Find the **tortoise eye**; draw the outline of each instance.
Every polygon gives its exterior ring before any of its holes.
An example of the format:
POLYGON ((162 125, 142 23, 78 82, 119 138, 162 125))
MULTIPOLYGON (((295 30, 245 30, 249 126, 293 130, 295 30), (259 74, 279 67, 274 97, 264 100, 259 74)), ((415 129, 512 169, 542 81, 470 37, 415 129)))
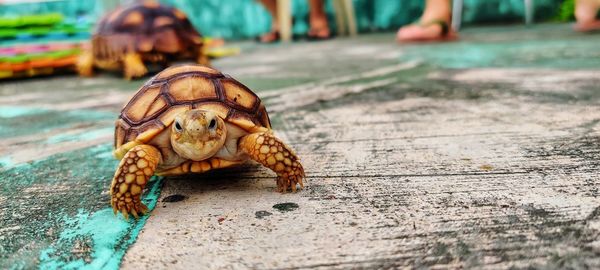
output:
POLYGON ((176 131, 181 132, 183 130, 179 122, 177 120, 175 123, 175 127, 176 131))
POLYGON ((208 129, 214 129, 216 126, 216 120, 214 119, 213 118, 210 122, 208 127, 210 128, 208 129))

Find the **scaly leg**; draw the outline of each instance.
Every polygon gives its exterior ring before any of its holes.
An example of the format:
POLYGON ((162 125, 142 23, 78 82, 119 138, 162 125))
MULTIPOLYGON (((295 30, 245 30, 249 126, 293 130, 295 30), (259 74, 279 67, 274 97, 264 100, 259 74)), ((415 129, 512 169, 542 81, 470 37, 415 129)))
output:
POLYGON ((94 57, 92 52, 88 50, 84 52, 78 57, 76 66, 78 71, 79 75, 89 77, 93 75, 93 69, 94 57))
POLYGON ((124 67, 124 76, 127 80, 131 80, 133 78, 142 77, 147 73, 147 69, 144 64, 140 55, 136 53, 127 53, 124 57, 123 61, 124 67))
POLYGON ((239 146, 249 157, 274 171, 278 176, 277 181, 278 191, 285 193, 291 187, 292 191, 296 192, 296 184, 300 184, 300 188, 304 186, 302 181, 305 176, 303 168, 296 154, 285 144, 270 132, 260 132, 247 135, 240 139, 239 146))
POLYGON ((143 214, 147 212, 147 207, 141 201, 142 192, 148 181, 153 174, 161 158, 160 153, 155 147, 147 145, 137 145, 128 151, 126 155, 123 157, 115 174, 110 188, 111 202, 115 215, 119 210, 127 220, 130 212, 137 219, 139 214, 143 214))

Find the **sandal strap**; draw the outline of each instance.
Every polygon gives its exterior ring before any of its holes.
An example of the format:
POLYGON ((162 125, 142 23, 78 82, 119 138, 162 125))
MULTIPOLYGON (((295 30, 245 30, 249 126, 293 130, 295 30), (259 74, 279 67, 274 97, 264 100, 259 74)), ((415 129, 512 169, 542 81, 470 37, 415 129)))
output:
POLYGON ((418 26, 419 25, 422 27, 427 27, 433 25, 439 25, 441 28, 441 36, 443 37, 448 35, 450 29, 448 23, 447 24, 444 20, 438 19, 434 19, 436 20, 431 20, 427 22, 418 22, 418 26))

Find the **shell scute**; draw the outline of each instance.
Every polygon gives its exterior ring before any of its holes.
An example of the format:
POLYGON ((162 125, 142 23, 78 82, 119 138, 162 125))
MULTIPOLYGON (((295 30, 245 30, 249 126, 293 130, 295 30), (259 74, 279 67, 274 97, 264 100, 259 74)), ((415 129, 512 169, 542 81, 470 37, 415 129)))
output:
POLYGON ((214 69, 205 66, 197 65, 179 65, 181 66, 176 66, 166 69, 159 73, 155 76, 155 79, 165 79, 181 73, 196 72, 206 73, 216 75, 220 75, 222 74, 218 71, 214 69))
POLYGON ((227 117, 230 110, 231 109, 224 104, 219 102, 202 102, 204 103, 200 103, 194 104, 194 109, 200 109, 214 112, 220 117, 223 119, 227 117))
POLYGON ((215 90, 215 87, 213 83, 210 79, 204 77, 194 76, 183 76, 179 78, 174 79, 169 82, 168 91, 169 94, 175 102, 175 103, 179 103, 188 101, 205 100, 216 100, 218 96, 215 90))
POLYGON ((154 43, 154 48, 158 51, 166 53, 171 53, 173 54, 184 49, 183 45, 180 41, 176 32, 172 29, 164 29, 161 34, 161 38, 156 39, 154 43))
POLYGON ((128 124, 122 119, 118 119, 115 123, 114 146, 118 146, 124 144, 126 141, 127 131, 131 128, 129 124, 128 124))
POLYGON ((240 83, 232 79, 226 79, 221 82, 226 100, 231 103, 242 108, 247 111, 251 111, 255 108, 258 98, 253 92, 240 83))
POLYGON ((137 26, 143 23, 144 19, 143 15, 141 12, 137 11, 133 11, 127 14, 122 22, 122 25, 133 26, 137 26))
POLYGON ((143 120, 147 113, 150 108, 154 107, 154 103, 158 96, 160 92, 160 86, 154 86, 146 88, 142 93, 136 94, 127 106, 129 107, 125 110, 125 114, 126 118, 132 122, 139 122, 143 120))
POLYGON ((167 26, 174 24, 174 20, 170 17, 164 16, 160 16, 154 20, 153 27, 156 28, 160 27, 167 26))
POLYGON ((178 105, 170 107, 167 111, 160 115, 159 119, 161 123, 165 126, 169 126, 174 120, 176 115, 177 115, 191 109, 191 105, 189 104, 185 104, 183 105, 178 105))
POLYGON ((168 102, 164 97, 160 96, 154 102, 149 108, 147 111, 145 116, 147 117, 151 117, 158 113, 159 113, 165 110, 168 106, 168 102))

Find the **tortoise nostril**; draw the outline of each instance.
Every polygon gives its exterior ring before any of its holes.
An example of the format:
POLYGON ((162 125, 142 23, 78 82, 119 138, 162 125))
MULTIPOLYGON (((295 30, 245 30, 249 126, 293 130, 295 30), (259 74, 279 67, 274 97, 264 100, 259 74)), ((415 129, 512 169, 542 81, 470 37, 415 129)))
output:
POLYGON ((216 120, 213 118, 210 122, 208 128, 210 129, 214 129, 216 126, 216 120))

